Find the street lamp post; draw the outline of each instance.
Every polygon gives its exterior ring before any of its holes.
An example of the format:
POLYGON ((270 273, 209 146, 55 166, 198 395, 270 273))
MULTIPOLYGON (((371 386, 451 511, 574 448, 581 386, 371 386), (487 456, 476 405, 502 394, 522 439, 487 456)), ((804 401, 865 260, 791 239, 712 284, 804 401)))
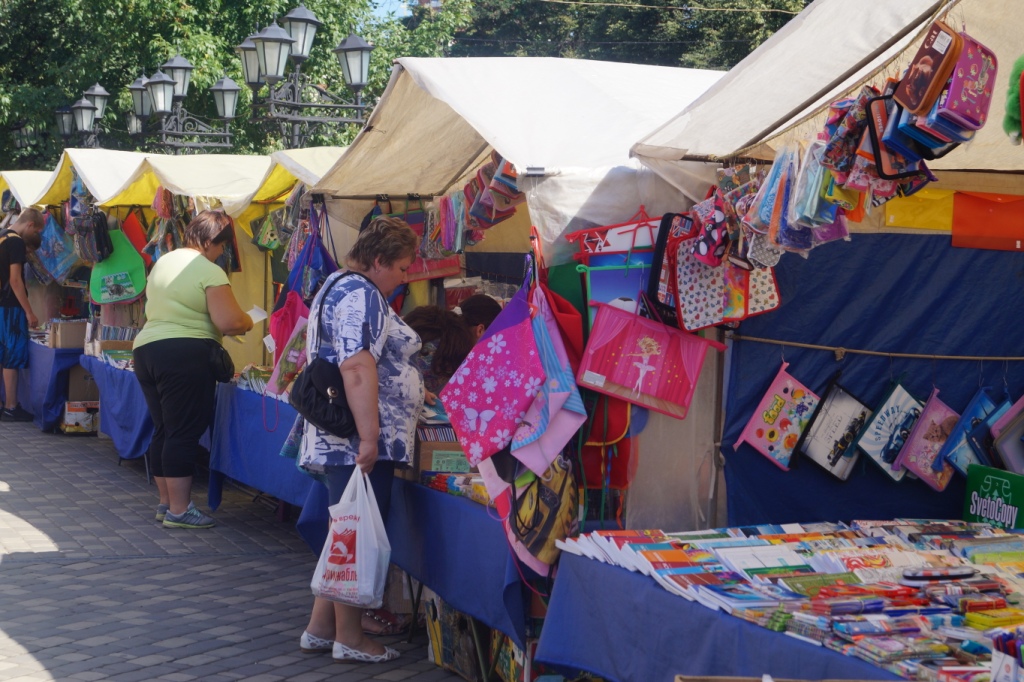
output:
POLYGON ((192 64, 180 54, 162 64, 158 71, 148 78, 144 75, 132 83, 129 89, 132 97, 133 109, 128 118, 129 133, 136 137, 148 133, 159 137, 159 143, 169 151, 179 153, 185 151, 232 147, 230 121, 234 118, 240 87, 225 75, 210 89, 214 96, 219 123, 211 124, 189 113, 183 105, 191 80, 192 64), (146 120, 157 119, 147 132, 146 120))
POLYGON ((322 125, 364 123, 365 106, 361 99, 361 91, 368 79, 369 60, 373 47, 354 34, 348 36, 334 51, 340 63, 345 82, 354 95, 354 101, 347 101, 310 80, 302 71, 302 64, 309 56, 317 30, 322 24, 313 12, 301 4, 283 17, 280 26, 275 22, 255 35, 250 36, 235 49, 242 62, 244 80, 256 96, 265 83, 268 95, 255 105, 265 110, 265 118, 279 124, 287 145, 292 148, 304 146, 309 137, 322 125), (286 74, 289 60, 292 64, 292 71, 286 74))
POLYGON ((76 132, 81 138, 80 146, 87 148, 96 148, 100 147, 99 136, 101 130, 99 122, 105 112, 109 94, 100 84, 96 83, 84 92, 81 99, 68 106, 57 109, 55 113, 59 132, 64 139, 70 139, 76 132))

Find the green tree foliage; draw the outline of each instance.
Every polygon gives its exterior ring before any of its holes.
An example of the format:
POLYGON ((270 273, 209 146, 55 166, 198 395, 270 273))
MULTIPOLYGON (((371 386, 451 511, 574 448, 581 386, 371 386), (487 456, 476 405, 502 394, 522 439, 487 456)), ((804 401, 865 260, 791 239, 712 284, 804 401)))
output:
MULTIPOLYGON (((297 5, 294 0, 4 0, 0 5, 0 131, 24 122, 49 133, 29 150, 15 150, 12 135, 0 135, 0 168, 53 168, 65 143, 56 133, 53 110, 81 98, 81 92, 97 81, 112 94, 102 125, 106 131, 101 142, 107 148, 137 149, 126 130, 126 116, 132 106, 127 86, 142 74, 152 75, 160 65, 179 52, 195 66, 185 108, 197 116, 212 119, 216 110, 208 88, 225 73, 242 86, 241 66, 233 47, 297 5)), ((370 82, 362 94, 365 103, 373 104, 386 87, 393 59, 402 56, 443 56, 455 32, 469 24, 470 0, 447 0, 440 11, 419 10, 410 18, 374 16, 372 0, 305 0, 305 5, 325 23, 318 31, 310 58, 302 66, 313 82, 349 99, 333 49, 351 31, 374 45, 370 82)), ((232 128, 236 153, 267 152, 282 146, 280 131, 253 119, 252 93, 245 87, 232 128)), ((311 140, 310 144, 346 144, 358 130, 351 126, 341 130, 329 130, 311 140)))
POLYGON ((582 0, 574 2, 523 0, 475 0, 472 25, 458 33, 451 50, 452 56, 510 56, 565 57, 696 68, 728 69, 737 63, 805 7, 811 0, 702 0, 692 3, 675 0, 622 0, 617 3, 582 0))

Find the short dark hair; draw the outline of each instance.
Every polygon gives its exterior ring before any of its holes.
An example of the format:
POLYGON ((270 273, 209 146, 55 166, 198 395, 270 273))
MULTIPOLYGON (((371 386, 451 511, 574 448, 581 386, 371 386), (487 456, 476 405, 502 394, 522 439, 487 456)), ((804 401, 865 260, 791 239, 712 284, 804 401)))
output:
POLYGON ((403 319, 419 336, 424 343, 437 342, 437 348, 432 360, 431 369, 438 376, 447 379, 453 375, 475 344, 475 340, 463 317, 451 311, 446 311, 437 306, 420 306, 410 311, 403 319))
POLYGON ((502 310, 501 305, 493 298, 485 294, 475 294, 458 303, 463 319, 470 328, 482 324, 486 330, 502 310))
POLYGON ((368 271, 378 260, 382 266, 390 266, 401 259, 415 256, 420 238, 403 219, 391 217, 376 217, 359 234, 354 244, 347 255, 346 261, 350 267, 356 266, 368 271))
POLYGON ((201 212, 187 225, 184 231, 185 246, 202 249, 212 244, 221 244, 231 241, 233 234, 233 220, 227 213, 219 209, 209 209, 201 212))

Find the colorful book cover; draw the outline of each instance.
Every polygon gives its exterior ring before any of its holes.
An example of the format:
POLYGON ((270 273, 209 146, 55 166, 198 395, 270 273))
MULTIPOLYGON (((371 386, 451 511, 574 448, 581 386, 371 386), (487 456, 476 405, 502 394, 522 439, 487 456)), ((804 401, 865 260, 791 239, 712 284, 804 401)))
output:
POLYGON ((939 452, 950 436, 959 419, 959 415, 938 398, 939 389, 934 388, 920 415, 893 465, 893 469, 904 468, 912 472, 933 489, 940 492, 946 489, 955 471, 952 466, 944 461, 939 471, 933 470, 932 465, 938 458, 939 452))
POLYGON ((735 450, 745 441, 782 469, 788 471, 793 453, 799 439, 819 401, 817 396, 787 372, 788 363, 784 362, 734 446, 735 450))
POLYGON ((967 469, 970 464, 984 464, 967 442, 967 433, 979 424, 996 409, 996 403, 989 387, 981 387, 971 399, 951 433, 949 438, 940 450, 938 457, 933 465, 933 469, 941 470, 942 462, 946 462, 962 475, 967 476, 967 469))
POLYGON ((818 405, 796 447, 796 454, 807 457, 841 480, 847 480, 860 454, 852 445, 872 413, 868 407, 834 380, 829 386, 818 405))
POLYGON ((813 598, 824 587, 842 584, 849 585, 862 583, 861 579, 852 572, 843 572, 841 573, 819 573, 803 575, 782 579, 781 581, 788 589, 813 598))
POLYGON ((924 405, 908 393, 900 384, 896 384, 869 419, 855 443, 855 447, 865 454, 894 480, 901 481, 906 472, 904 469, 895 470, 892 466, 923 409, 924 405))

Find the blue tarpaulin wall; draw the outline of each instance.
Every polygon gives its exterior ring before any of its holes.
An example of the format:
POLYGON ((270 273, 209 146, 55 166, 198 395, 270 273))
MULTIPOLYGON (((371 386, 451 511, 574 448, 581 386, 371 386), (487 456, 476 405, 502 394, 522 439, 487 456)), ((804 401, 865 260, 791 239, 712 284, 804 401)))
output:
MULTIPOLYGON (((1024 357, 1024 257, 1021 253, 951 248, 949 235, 854 234, 851 242, 838 242, 814 250, 808 259, 786 254, 776 269, 782 304, 776 311, 745 320, 737 331, 739 335, 838 347, 915 354, 1024 357)), ((983 382, 1001 391, 1005 381, 1014 400, 1024 391, 1024 362, 909 359, 848 354, 839 362, 831 351, 796 348, 736 339, 730 350, 723 445, 729 525, 914 517, 925 518, 961 518, 966 480, 957 474, 944 492, 938 493, 919 480, 893 481, 863 454, 846 482, 838 480, 810 460, 800 460, 786 473, 746 443, 735 451, 732 447, 785 358, 791 374, 820 396, 837 370, 842 370, 841 384, 870 407, 877 407, 893 379, 899 380, 917 399, 926 400, 934 385, 940 389, 939 398, 960 413, 983 382)))

